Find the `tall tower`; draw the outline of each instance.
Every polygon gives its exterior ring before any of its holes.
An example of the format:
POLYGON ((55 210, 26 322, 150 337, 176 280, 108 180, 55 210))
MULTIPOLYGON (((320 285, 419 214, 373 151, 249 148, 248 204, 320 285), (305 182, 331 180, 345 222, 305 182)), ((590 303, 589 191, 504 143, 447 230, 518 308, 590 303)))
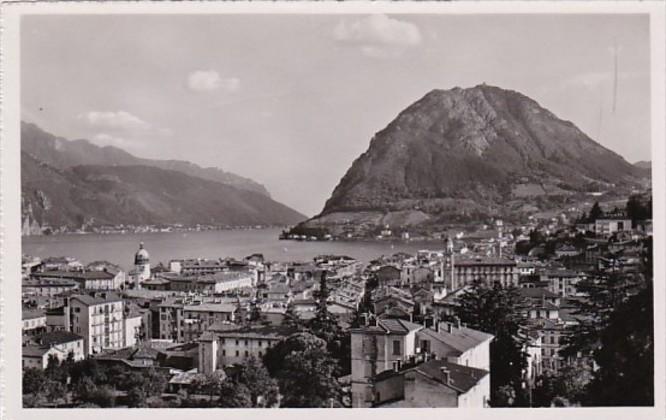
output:
POLYGON ((134 266, 135 279, 137 288, 143 280, 144 281, 149 279, 151 275, 149 254, 144 247, 144 243, 142 241, 139 245, 139 249, 135 255, 134 266))
POLYGON ((447 248, 447 256, 450 273, 449 272, 450 278, 450 291, 454 291, 456 288, 455 269, 455 265, 454 246, 451 237, 447 237, 446 250, 447 248))
POLYGON ((503 222, 502 220, 498 220, 497 219, 496 224, 498 231, 498 255, 501 260, 502 257, 502 247, 503 227, 503 222))

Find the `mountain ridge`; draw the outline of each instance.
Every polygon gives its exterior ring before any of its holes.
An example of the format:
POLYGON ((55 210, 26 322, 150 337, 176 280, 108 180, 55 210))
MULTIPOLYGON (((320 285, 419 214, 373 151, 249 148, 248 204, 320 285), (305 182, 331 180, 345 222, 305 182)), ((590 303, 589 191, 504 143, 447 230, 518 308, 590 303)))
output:
POLYGON ((373 136, 367 150, 355 159, 326 202, 321 213, 308 221, 307 226, 335 225, 344 220, 373 224, 380 219, 384 224, 386 214, 398 214, 397 221, 411 219, 421 223, 446 216, 497 215, 540 207, 526 202, 528 197, 543 201, 589 191, 607 190, 617 185, 631 185, 645 174, 616 153, 592 140, 569 121, 562 120, 530 98, 518 92, 483 84, 470 88, 434 89, 400 112, 388 125, 373 136))
POLYGON ((262 184, 245 177, 213 167, 203 167, 188 161, 173 159, 164 160, 141 158, 115 146, 99 146, 86 139, 79 139, 69 140, 49 133, 33 123, 21 121, 21 136, 22 150, 26 150, 40 160, 62 169, 83 164, 116 165, 141 165, 157 167, 163 169, 180 171, 189 175, 230 185, 246 190, 258 192, 270 197, 270 193, 262 184))
MULTIPOLYGON (((214 180, 193 176, 180 171, 139 164, 121 164, 129 154, 128 163, 134 162, 133 156, 118 148, 110 148, 112 165, 86 164, 76 164, 76 153, 59 153, 69 144, 67 140, 53 136, 53 149, 46 145, 46 152, 33 148, 21 151, 22 212, 25 229, 38 234, 42 227, 78 229, 82 226, 123 225, 187 225, 205 224, 218 226, 291 225, 304 220, 305 216, 259 192, 241 188, 214 180), (38 159, 40 155, 48 157, 49 162, 38 159), (29 227, 36 222, 38 227, 29 227)), ((97 153, 100 148, 87 142, 76 144, 75 151, 82 153, 90 146, 97 153)), ((93 161, 100 158, 98 156, 82 160, 93 161)))

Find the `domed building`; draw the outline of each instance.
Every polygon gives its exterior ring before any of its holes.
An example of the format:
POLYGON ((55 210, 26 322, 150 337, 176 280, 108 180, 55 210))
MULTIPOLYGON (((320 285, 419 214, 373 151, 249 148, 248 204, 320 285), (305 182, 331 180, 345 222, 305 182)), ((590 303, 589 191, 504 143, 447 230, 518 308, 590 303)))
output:
POLYGON ((134 260, 134 269, 130 273, 130 278, 132 283, 135 288, 140 288, 141 283, 151 278, 150 257, 148 251, 144 248, 144 244, 142 241, 139 245, 139 250, 136 252, 134 260))

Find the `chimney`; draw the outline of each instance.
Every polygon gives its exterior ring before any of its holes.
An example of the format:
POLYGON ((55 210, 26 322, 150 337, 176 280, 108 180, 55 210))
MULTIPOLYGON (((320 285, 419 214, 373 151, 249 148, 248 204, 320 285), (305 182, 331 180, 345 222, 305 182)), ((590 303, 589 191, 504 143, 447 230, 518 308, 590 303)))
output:
POLYGON ((449 385, 450 383, 450 372, 447 367, 442 366, 440 369, 443 376, 443 380, 445 384, 449 385))

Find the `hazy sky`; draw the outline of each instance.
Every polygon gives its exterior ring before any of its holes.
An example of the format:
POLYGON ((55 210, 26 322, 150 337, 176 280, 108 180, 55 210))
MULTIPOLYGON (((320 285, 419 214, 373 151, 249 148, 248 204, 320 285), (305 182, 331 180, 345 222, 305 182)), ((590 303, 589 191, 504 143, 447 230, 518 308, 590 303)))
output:
POLYGON ((434 88, 470 87, 483 82, 522 92, 564 119, 572 121, 591 137, 631 161, 650 160, 649 17, 638 15, 466 15, 192 15, 82 16, 24 16, 22 23, 22 117, 55 134, 70 138, 85 138, 101 145, 116 145, 140 157, 188 160, 204 166, 216 166, 262 182, 276 199, 310 216, 318 212, 353 160, 366 150, 373 134, 383 128, 402 110, 434 88), (617 98, 613 112, 613 45, 618 49, 617 98))

